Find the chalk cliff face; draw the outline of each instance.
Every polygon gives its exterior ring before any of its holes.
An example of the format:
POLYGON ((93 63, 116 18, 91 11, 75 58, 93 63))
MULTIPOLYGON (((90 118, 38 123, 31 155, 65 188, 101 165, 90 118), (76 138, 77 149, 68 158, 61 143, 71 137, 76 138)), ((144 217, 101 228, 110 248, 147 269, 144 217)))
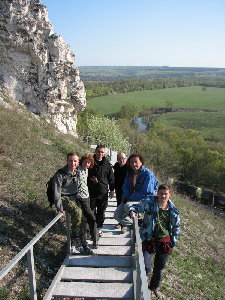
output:
POLYGON ((0 89, 14 99, 22 103, 31 111, 36 114, 45 116, 49 121, 53 122, 60 131, 76 135, 77 112, 84 109, 86 102, 86 96, 84 87, 79 75, 79 70, 75 67, 74 62, 75 57, 68 45, 66 44, 61 36, 53 33, 53 28, 48 19, 47 8, 41 4, 39 0, 28 1, 26 0, 0 0, 0 89))

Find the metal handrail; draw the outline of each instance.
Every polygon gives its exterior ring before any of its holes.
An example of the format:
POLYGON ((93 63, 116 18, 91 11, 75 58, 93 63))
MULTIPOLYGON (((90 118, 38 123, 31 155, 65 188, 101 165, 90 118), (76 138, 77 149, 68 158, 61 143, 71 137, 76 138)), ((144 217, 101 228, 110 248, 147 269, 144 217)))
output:
MULTIPOLYGON (((30 300, 37 300, 37 296, 35 275, 34 264, 33 247, 37 242, 64 214, 60 212, 54 219, 33 238, 13 259, 0 271, 0 280, 4 278, 13 267, 27 254, 28 268, 29 281, 30 291, 30 300)), ((147 280, 146 275, 143 255, 142 250, 142 244, 140 236, 138 222, 137 218, 133 218, 133 229, 134 237, 133 241, 135 242, 134 252, 135 256, 136 267, 134 282, 135 300, 150 300, 150 296, 148 290, 147 280)), ((67 233, 68 252, 70 252, 71 245, 70 234, 70 215, 66 213, 67 233)))
POLYGON ((135 216, 135 218, 133 218, 133 228, 135 245, 134 252, 135 250, 136 266, 136 273, 134 285, 135 296, 135 300, 150 300, 150 295, 148 289, 147 277, 146 274, 144 260, 142 249, 142 242, 140 236, 139 229, 138 220, 135 216))
POLYGON ((27 254, 28 268, 29 281, 30 289, 30 299, 33 300, 37 300, 36 284, 35 275, 34 264, 33 247, 36 242, 56 223, 64 214, 63 213, 59 213, 51 222, 34 237, 17 255, 0 271, 0 280, 5 277, 10 270, 27 254))

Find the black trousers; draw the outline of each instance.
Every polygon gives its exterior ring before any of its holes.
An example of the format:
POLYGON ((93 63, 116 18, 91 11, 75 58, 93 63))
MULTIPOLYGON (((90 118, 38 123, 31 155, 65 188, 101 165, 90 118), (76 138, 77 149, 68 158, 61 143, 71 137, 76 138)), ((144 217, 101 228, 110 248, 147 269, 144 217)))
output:
POLYGON ((90 206, 95 215, 97 224, 97 227, 100 228, 102 227, 105 219, 105 212, 108 205, 108 191, 106 194, 92 197, 91 195, 90 198, 90 206))
POLYGON ((118 207, 122 202, 122 195, 123 193, 122 188, 120 189, 115 189, 116 194, 117 206, 118 207))
POLYGON ((96 221, 96 219, 95 215, 90 206, 90 198, 83 198, 78 200, 79 204, 79 205, 81 208, 84 216, 87 220, 87 222, 89 226, 91 238, 93 241, 94 242, 98 241, 99 237, 98 228, 96 221))

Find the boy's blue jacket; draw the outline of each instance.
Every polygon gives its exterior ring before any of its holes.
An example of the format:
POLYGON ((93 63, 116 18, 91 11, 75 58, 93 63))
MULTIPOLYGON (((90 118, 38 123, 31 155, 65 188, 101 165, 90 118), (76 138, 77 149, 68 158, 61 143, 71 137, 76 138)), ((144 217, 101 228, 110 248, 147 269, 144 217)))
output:
POLYGON ((130 178, 131 173, 129 172, 128 171, 124 181, 123 188, 123 193, 122 200, 127 199, 127 201, 140 201, 140 200, 148 198, 155 195, 157 190, 158 180, 153 173, 148 169, 143 166, 141 166, 141 168, 136 180, 135 190, 133 193, 130 178))
MULTIPOLYGON (((144 216, 142 225, 140 229, 140 233, 141 239, 146 241, 151 240, 158 217, 158 211, 159 209, 157 201, 157 196, 153 197, 150 197, 149 199, 141 201, 140 203, 132 205, 130 208, 129 212, 133 211, 139 213, 144 213, 144 216)), ((180 232, 180 221, 179 212, 171 200, 169 200, 169 208, 170 216, 169 229, 169 233, 171 238, 172 246, 173 247, 175 246, 178 240, 178 236, 180 232)))

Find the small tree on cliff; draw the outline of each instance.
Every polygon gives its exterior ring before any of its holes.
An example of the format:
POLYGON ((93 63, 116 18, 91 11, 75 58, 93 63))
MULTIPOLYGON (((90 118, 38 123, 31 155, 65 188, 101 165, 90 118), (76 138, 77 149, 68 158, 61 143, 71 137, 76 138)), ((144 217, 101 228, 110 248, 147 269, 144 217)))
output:
POLYGON ((104 144, 108 147, 112 148, 113 150, 127 152, 129 147, 128 139, 124 137, 120 127, 116 120, 107 118, 96 114, 87 113, 80 118, 82 119, 78 119, 78 128, 83 130, 78 132, 86 137, 88 136, 90 140, 94 143, 100 144, 104 144))

